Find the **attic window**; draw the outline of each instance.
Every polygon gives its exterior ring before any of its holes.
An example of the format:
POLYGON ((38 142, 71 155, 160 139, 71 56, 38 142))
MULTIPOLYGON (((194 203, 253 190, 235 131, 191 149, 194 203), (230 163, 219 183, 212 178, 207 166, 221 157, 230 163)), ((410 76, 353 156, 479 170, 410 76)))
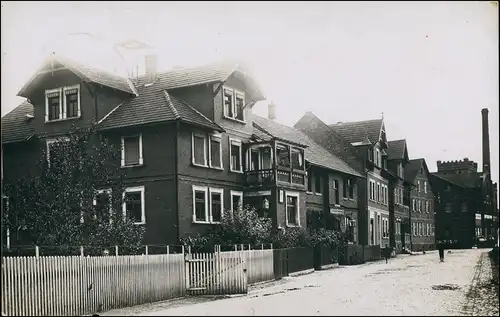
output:
POLYGON ((46 122, 80 117, 81 113, 80 106, 80 85, 73 85, 75 86, 57 88, 48 90, 45 91, 45 120, 46 122))
POLYGON ((243 122, 245 121, 244 112, 245 94, 234 89, 225 87, 223 90, 223 114, 225 118, 231 119, 243 122))

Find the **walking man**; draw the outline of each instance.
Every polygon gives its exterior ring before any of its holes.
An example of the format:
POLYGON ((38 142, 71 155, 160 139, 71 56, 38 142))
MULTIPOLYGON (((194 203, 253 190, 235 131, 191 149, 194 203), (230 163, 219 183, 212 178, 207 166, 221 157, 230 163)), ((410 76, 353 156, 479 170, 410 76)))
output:
POLYGON ((442 240, 438 240, 437 246, 438 244, 438 249, 440 260, 440 262, 444 262, 444 244, 442 240))
POLYGON ((386 244, 384 249, 383 251, 384 257, 386 261, 387 264, 388 262, 388 258, 390 258, 392 250, 392 248, 391 248, 386 244))

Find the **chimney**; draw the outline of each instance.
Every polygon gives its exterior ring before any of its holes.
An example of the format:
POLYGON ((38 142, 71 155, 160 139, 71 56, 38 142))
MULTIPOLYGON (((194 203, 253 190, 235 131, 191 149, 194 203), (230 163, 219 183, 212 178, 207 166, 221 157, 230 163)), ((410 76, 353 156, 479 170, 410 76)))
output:
POLYGON ((276 108, 275 104, 271 101, 268 106, 268 119, 273 120, 277 119, 276 118, 276 108))
POLYGON ((491 174, 490 173, 490 158, 489 137, 489 133, 488 114, 488 110, 489 109, 485 108, 481 110, 482 116, 482 139, 483 161, 483 173, 491 174))
POLYGON ((146 80, 145 85, 149 85, 153 84, 156 80, 157 72, 157 56, 154 54, 147 54, 145 57, 145 72, 146 80))

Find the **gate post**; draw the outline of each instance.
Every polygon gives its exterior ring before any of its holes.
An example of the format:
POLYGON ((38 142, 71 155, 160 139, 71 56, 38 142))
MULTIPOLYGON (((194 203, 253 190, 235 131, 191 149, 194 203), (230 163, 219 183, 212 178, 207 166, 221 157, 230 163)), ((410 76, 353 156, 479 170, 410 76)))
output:
POLYGON ((189 291, 190 287, 190 273, 189 262, 191 255, 190 253, 186 253, 184 254, 185 268, 185 278, 186 290, 189 291))

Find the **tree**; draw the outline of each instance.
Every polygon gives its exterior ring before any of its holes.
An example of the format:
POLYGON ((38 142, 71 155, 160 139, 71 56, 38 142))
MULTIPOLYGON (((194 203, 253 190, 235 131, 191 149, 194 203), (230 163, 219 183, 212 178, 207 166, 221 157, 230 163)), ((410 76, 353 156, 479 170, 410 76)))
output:
POLYGON ((51 246, 68 249, 82 245, 108 249, 116 245, 137 248, 142 243, 145 227, 134 225, 131 219, 124 217, 122 210, 125 172, 119 166, 121 152, 119 146, 109 143, 107 139, 95 133, 93 128, 77 130, 73 128, 68 136, 50 144, 37 163, 37 169, 28 176, 13 180, 6 180, 5 192, 9 199, 9 212, 1 216, 2 220, 10 230, 12 236, 19 241, 22 237, 22 243, 41 246, 51 246), (111 189, 110 193, 98 194, 99 189, 111 189))

